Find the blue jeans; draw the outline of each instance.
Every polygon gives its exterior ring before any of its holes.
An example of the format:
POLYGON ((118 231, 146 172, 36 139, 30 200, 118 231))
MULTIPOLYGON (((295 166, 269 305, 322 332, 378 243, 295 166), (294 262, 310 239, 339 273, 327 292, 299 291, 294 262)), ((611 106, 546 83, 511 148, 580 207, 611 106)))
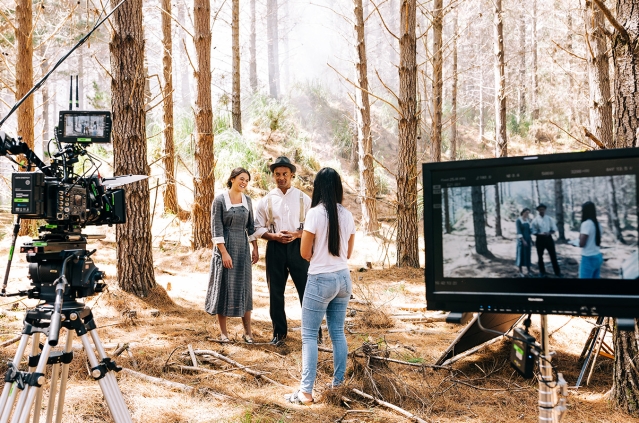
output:
POLYGON ((600 269, 603 262, 603 255, 604 254, 600 253, 593 256, 582 256, 581 261, 579 267, 579 279, 600 279, 600 269))
POLYGON ((346 366, 348 352, 344 330, 344 325, 347 307, 352 291, 352 285, 349 269, 339 271, 313 275, 308 275, 302 306, 302 375, 300 390, 305 393, 312 393, 314 383, 316 378, 318 355, 317 335, 325 314, 326 315, 329 334, 332 341, 334 366, 333 387, 343 383, 346 366))

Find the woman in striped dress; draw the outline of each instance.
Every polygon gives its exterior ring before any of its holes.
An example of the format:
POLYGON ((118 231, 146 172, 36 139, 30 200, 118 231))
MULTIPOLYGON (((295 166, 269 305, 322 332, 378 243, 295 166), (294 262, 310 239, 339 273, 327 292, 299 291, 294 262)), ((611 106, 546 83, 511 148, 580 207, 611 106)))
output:
POLYGON ((227 182, 228 190, 216 197, 212 203, 211 220, 214 249, 212 258, 209 283, 205 306, 206 312, 217 316, 221 333, 219 341, 228 343, 227 317, 241 317, 244 328, 243 340, 248 343, 253 343, 251 327, 252 295, 252 265, 258 261, 259 257, 257 242, 254 238, 254 218, 251 199, 244 192, 251 178, 247 170, 241 167, 233 170, 227 182), (249 241, 253 245, 252 254, 249 245, 249 241))

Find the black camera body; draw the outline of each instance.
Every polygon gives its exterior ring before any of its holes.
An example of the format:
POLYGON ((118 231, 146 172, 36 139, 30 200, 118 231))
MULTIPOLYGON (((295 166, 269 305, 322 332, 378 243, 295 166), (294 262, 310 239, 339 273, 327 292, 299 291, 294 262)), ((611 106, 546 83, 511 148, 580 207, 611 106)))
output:
POLYGON ((103 186, 99 177, 95 176, 80 179, 73 183, 63 182, 55 177, 46 177, 42 172, 17 172, 12 174, 12 213, 28 219, 45 219, 48 224, 63 225, 71 224, 84 226, 95 225, 125 223, 126 219, 125 206, 125 194, 123 189, 110 189, 103 186))
POLYGON ((52 303, 58 294, 60 280, 65 280, 63 296, 66 301, 90 296, 104 289, 103 276, 91 259, 92 252, 86 251, 87 239, 94 237, 80 233, 85 226, 121 224, 126 222, 125 190, 116 186, 147 178, 142 176, 108 178, 108 182, 98 174, 99 160, 86 151, 86 147, 95 142, 110 142, 111 123, 110 112, 64 111, 60 114, 60 127, 56 128, 56 140, 57 152, 51 155, 51 164, 46 164, 23 142, 17 141, 0 131, 0 156, 7 156, 27 171, 12 173, 11 212, 19 217, 14 232, 15 238, 18 232, 20 219, 42 219, 47 223, 38 228, 39 237, 20 247, 20 252, 26 254, 26 259, 29 264, 29 276, 33 288, 22 293, 32 298, 38 298, 52 303), (17 161, 9 157, 23 155, 26 160, 17 161), (86 161, 80 166, 80 157, 86 157, 86 161), (84 173, 75 172, 82 166, 84 173), (86 171, 87 163, 92 163, 86 171))

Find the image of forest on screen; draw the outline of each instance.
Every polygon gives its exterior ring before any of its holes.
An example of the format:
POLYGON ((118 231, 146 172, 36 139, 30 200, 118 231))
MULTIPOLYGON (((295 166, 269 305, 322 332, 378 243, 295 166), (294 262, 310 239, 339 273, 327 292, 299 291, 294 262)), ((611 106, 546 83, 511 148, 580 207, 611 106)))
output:
POLYGON ((579 245, 583 203, 589 201, 594 203, 601 234, 600 249, 603 259, 600 269, 600 277, 608 279, 636 279, 639 275, 639 264, 637 248, 637 196, 635 175, 506 182, 483 186, 442 188, 443 277, 482 278, 529 277, 555 277, 578 278, 582 251, 579 245), (530 223, 541 213, 536 209, 541 203, 546 206, 545 215, 551 218, 557 229, 551 235, 556 255, 554 264, 547 249, 543 249, 543 267, 539 264, 538 248, 550 242, 547 237, 530 234, 528 238, 531 242, 530 251, 523 247, 521 232, 527 232, 522 224, 526 220, 530 223), (524 219, 520 213, 529 208, 528 219, 524 219), (526 263, 526 254, 531 258, 526 263))
POLYGON ((101 115, 92 116, 86 115, 67 115, 65 118, 64 133, 63 135, 67 137, 75 137, 88 136, 103 137, 104 133, 105 117, 101 115))

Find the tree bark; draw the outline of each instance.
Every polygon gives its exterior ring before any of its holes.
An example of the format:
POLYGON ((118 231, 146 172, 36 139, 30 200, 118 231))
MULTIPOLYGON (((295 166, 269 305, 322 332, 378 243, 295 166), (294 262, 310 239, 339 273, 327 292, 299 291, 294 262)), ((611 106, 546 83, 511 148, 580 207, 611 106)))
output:
POLYGON ((415 31, 416 21, 416 0, 400 0, 400 15, 399 48, 400 59, 399 66, 399 95, 398 100, 399 110, 398 137, 399 145, 397 179, 398 214, 397 229, 397 267, 419 267, 417 213, 417 176, 416 156, 417 110, 417 92, 416 35, 415 31))
POLYGON ((562 180, 557 178, 554 182, 555 207, 556 211, 555 217, 558 230, 558 237, 557 241, 566 242, 565 231, 564 198, 562 180))
POLYGON ((241 109, 241 103, 240 70, 240 53, 239 30, 239 23, 240 15, 239 6, 240 0, 232 0, 232 83, 232 123, 233 127, 238 133, 242 134, 241 109))
POLYGON ((495 192, 495 236, 502 237, 503 235, 501 223, 501 204, 499 184, 495 184, 494 188, 495 192))
POLYGON ((532 111, 531 116, 532 120, 537 120, 539 117, 538 92, 538 78, 537 71, 538 65, 537 42, 537 0, 532 0, 532 35, 531 40, 532 62, 532 90, 531 99, 532 111))
POLYGON ((527 13, 526 8, 528 4, 528 0, 523 0, 521 6, 519 21, 519 79, 519 84, 517 89, 518 93, 518 111, 517 115, 518 123, 521 123, 525 117, 527 108, 526 107, 526 17, 527 13))
POLYGON ((483 64, 483 60, 480 59, 479 68, 479 87, 478 122, 478 141, 481 145, 484 141, 485 117, 484 114, 484 98, 483 81, 484 73, 483 64))
POLYGON ((256 51, 256 0, 250 0, 250 24, 249 47, 249 80, 252 93, 256 93, 258 89, 257 64, 256 51))
MULTIPOLYGON (((32 31, 33 27, 32 16, 32 4, 31 0, 18 0, 16 3, 15 15, 16 21, 16 45, 17 49, 16 66, 16 86, 15 97, 16 101, 20 100, 29 90, 33 84, 33 46, 32 31)), ((33 95, 26 99, 17 111, 17 134, 32 150, 34 147, 34 97, 33 95)), ((26 220, 22 220, 19 236, 34 235, 37 230, 37 224, 35 220, 26 220)))
POLYGON ((367 60, 362 0, 354 0, 354 7, 357 57, 355 64, 359 88, 356 92, 357 139, 360 182, 360 188, 363 228, 366 234, 376 233, 379 229, 376 204, 376 196, 377 190, 375 185, 371 130, 370 106, 368 93, 367 60))
POLYGON ((495 60, 494 64, 495 88, 495 125, 496 157, 507 157, 507 139, 506 116, 506 102, 505 79, 504 47, 503 30, 502 0, 494 0, 494 44, 495 60))
POLYGON ((615 358, 613 373, 613 383, 611 393, 612 401, 621 409, 630 414, 635 416, 639 414, 639 372, 637 366, 637 358, 639 355, 639 327, 635 319, 635 327, 634 331, 620 331, 615 324, 613 335, 615 358))
POLYGON ((194 0, 194 42, 197 61, 195 75, 197 91, 195 110, 195 159, 193 221, 193 249, 212 248, 212 236, 210 222, 210 211, 215 192, 213 116, 211 92, 211 67, 210 63, 211 49, 210 0, 194 0))
POLYGON ((434 0, 433 5, 433 65, 432 88, 432 100, 433 104, 432 117, 431 143, 430 160, 433 162, 441 162, 442 128, 442 113, 443 81, 443 59, 442 42, 443 20, 443 0, 434 0))
POLYGON ((451 138, 450 160, 457 160, 457 107, 458 73, 458 21, 459 13, 457 7, 453 12, 453 40, 452 63, 452 77, 451 100, 451 138))
POLYGON ((268 61, 269 89, 270 96, 278 100, 280 93, 279 57, 278 10, 278 0, 267 0, 267 18, 267 25, 268 61))
POLYGON ((637 24, 639 17, 639 9, 633 0, 616 0, 617 21, 625 28, 629 38, 627 41, 618 31, 614 32, 612 49, 615 77, 615 120, 617 124, 615 131, 615 147, 638 147, 637 141, 639 128, 639 88, 639 53, 637 45, 639 38, 639 28, 637 24))
MULTIPOLYGON (((188 72, 189 66, 180 66, 180 79, 181 101, 182 108, 191 109, 191 97, 188 72)), ((181 63, 188 63, 189 59, 186 51, 184 30, 180 28, 179 49, 181 63)), ((185 13, 185 5, 184 1, 177 1, 178 17, 178 22, 186 22, 185 13)))
POLYGON ((471 189, 472 206, 475 249, 478 254, 485 255, 489 255, 490 253, 488 249, 485 229, 486 223, 484 216, 483 198, 481 186, 472 186, 471 189))
POLYGON ((173 97, 173 79, 172 59, 173 55, 172 42, 172 8, 170 0, 161 0, 161 7, 164 11, 161 15, 163 54, 162 60, 163 68, 164 85, 163 90, 163 119, 164 123, 163 138, 163 162, 165 177, 165 185, 163 190, 164 206, 164 212, 175 214, 180 213, 177 196, 177 190, 175 182, 175 160, 173 97))
MULTIPOLYGON (((41 90, 42 98, 42 111, 41 116, 43 123, 43 133, 42 131, 43 149, 50 138, 50 121, 49 123, 50 115, 50 100, 48 87, 48 83, 46 81, 42 86, 41 90)), ((49 69, 49 62, 44 44, 41 44, 39 52, 41 56, 40 69, 43 76, 49 69)))
MULTIPOLYGON (((114 156, 114 175, 140 174, 149 175, 145 129, 144 90, 145 85, 144 64, 144 35, 142 23, 142 0, 128 0, 115 13, 112 19, 112 37, 110 45, 112 108, 113 114, 112 133, 114 156)), ((142 297, 147 296, 150 290, 156 286, 153 268, 152 243, 148 180, 126 185, 126 223, 116 225, 117 261, 117 271, 119 284, 122 289, 142 297)), ((112 7, 117 4, 117 0, 112 0, 112 7)))
POLYGON ((606 189, 608 197, 609 213, 612 225, 612 229, 615 235, 615 237, 620 243, 625 244, 619 219, 617 197, 616 188, 614 180, 612 176, 607 176, 607 185, 606 189))
POLYGON ((587 62, 589 89, 589 115, 590 131, 608 148, 614 148, 613 139, 612 100, 610 89, 609 63, 607 37, 603 31, 606 23, 603 14, 600 9, 590 2, 586 2, 587 9, 585 19, 585 23, 587 46, 587 62))

